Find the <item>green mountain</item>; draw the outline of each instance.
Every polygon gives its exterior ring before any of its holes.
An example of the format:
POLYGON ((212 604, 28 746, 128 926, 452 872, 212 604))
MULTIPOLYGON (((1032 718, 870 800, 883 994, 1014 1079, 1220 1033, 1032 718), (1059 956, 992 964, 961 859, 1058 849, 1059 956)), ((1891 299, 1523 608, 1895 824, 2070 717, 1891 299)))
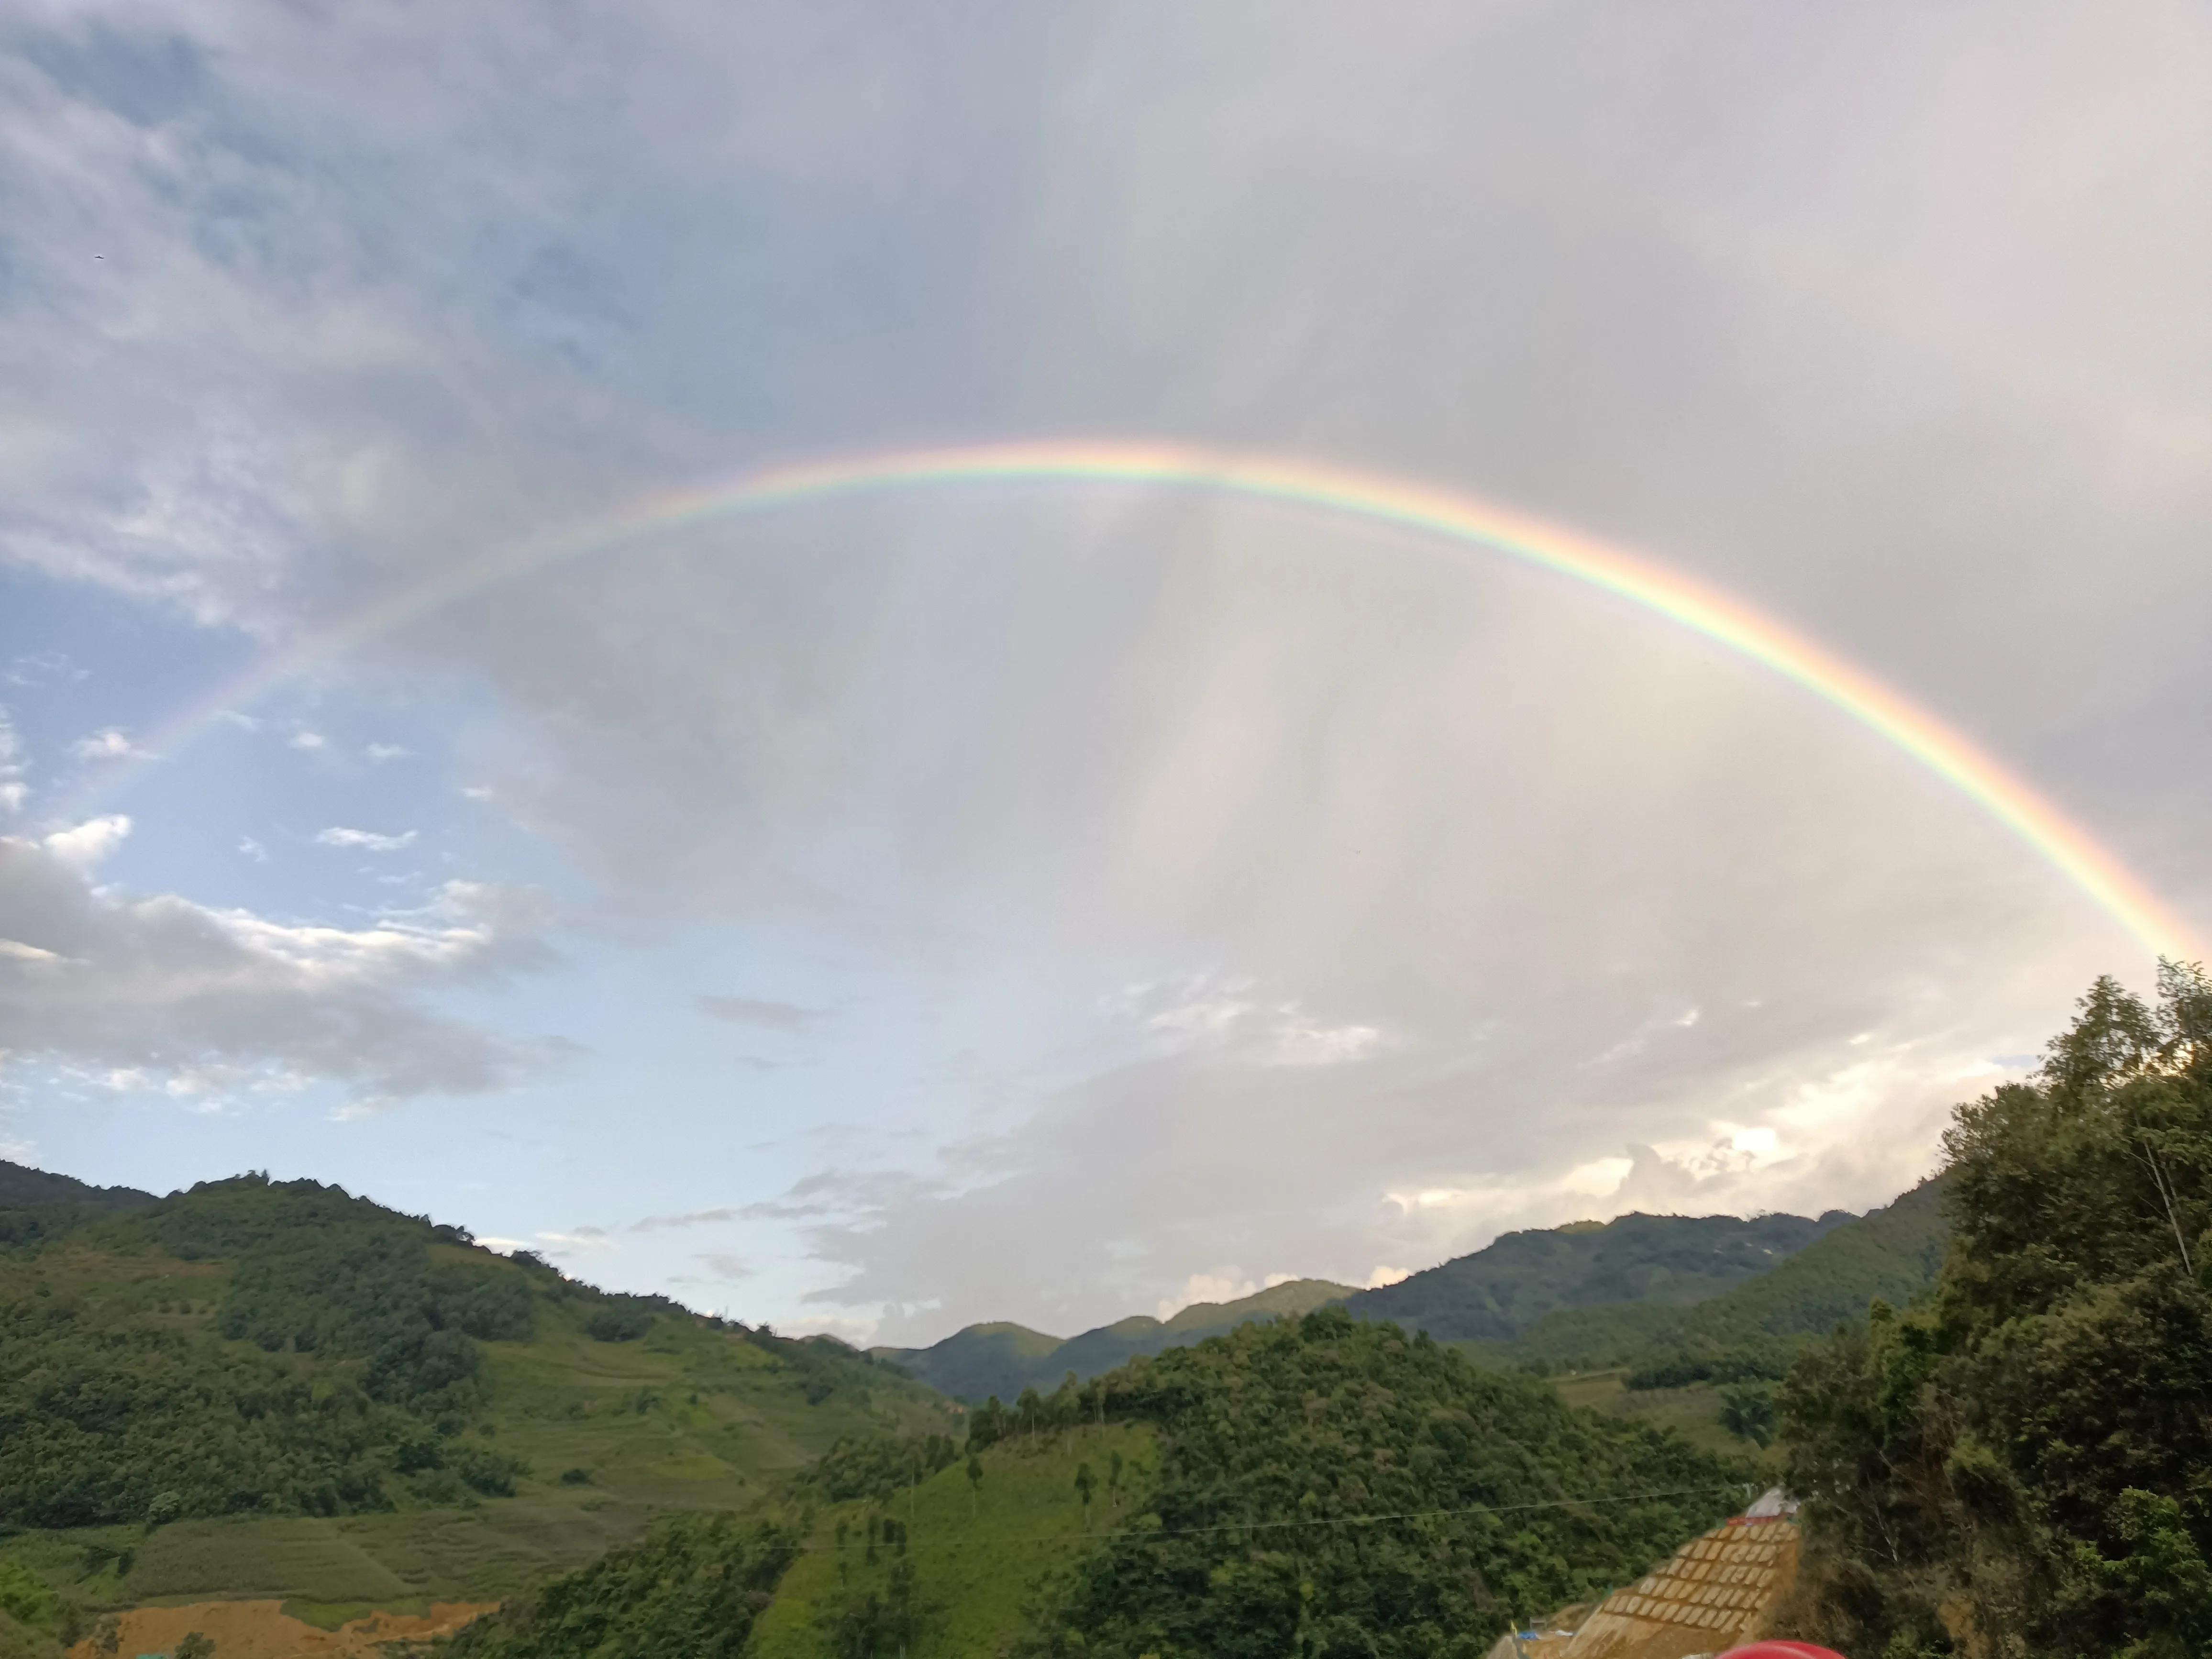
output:
POLYGON ((101 1213, 144 1207, 157 1201, 152 1194, 125 1188, 100 1188, 80 1181, 0 1160, 0 1245, 30 1243, 46 1236, 65 1231, 81 1221, 101 1213))
POLYGON ((523 1252, 507 1258, 476 1246, 465 1231, 397 1213, 333 1187, 241 1176, 155 1200, 0 1164, 0 1563, 29 1567, 90 1607, 220 1594, 387 1606, 502 1595, 641 1531, 656 1513, 747 1504, 845 1435, 955 1426, 957 1413, 921 1387, 828 1338, 798 1340, 696 1315, 665 1299, 606 1294, 523 1252))
POLYGON ((1561 1311, 1624 1303, 1679 1307, 1705 1300, 1767 1272, 1854 1218, 1838 1210, 1814 1219, 1789 1215, 1681 1217, 1631 1214, 1607 1223, 1581 1222, 1558 1228, 1505 1234, 1485 1249, 1413 1275, 1395 1285, 1352 1294, 1345 1305, 1356 1318, 1392 1322, 1440 1339, 1508 1342, 1547 1316, 1561 1311))
POLYGON ((1833 1227, 1770 1270, 1687 1307, 1626 1302, 1566 1309, 1546 1315, 1509 1342, 1480 1344, 1469 1351, 1485 1361, 1553 1370, 1584 1370, 1622 1365, 1641 1368, 1646 1382, 1673 1358, 1689 1357, 1686 1365, 1673 1365, 1675 1381, 1701 1380, 1721 1356, 1759 1356, 1754 1370, 1778 1376, 1784 1353, 1807 1338, 1824 1335, 1843 1321, 1863 1318, 1870 1302, 1878 1297, 1903 1307, 1933 1284, 1950 1234, 1943 1206, 1944 1179, 1925 1181, 1889 1205, 1833 1227))
POLYGON ((949 1396, 979 1401, 995 1394, 1011 1399, 1032 1380, 1048 1375, 1044 1364, 1066 1344, 1059 1338, 1004 1321, 969 1326, 927 1349, 879 1347, 869 1350, 872 1358, 896 1364, 909 1374, 949 1396))
POLYGON ((153 1194, 126 1188, 100 1188, 70 1177, 0 1160, 0 1209, 18 1210, 53 1207, 118 1210, 142 1207, 157 1201, 153 1194))
POLYGON ((1476 1369, 1443 1346, 1327 1308, 1304 1317, 1252 1323, 1127 1364, 1016 1410, 973 1414, 963 1455, 948 1441, 884 1438, 842 1445, 779 1504, 743 1522, 665 1521, 641 1544, 555 1582, 473 1627, 455 1644, 455 1659, 577 1659, 660 1652, 785 1659, 903 1653, 924 1659, 963 1655, 1364 1654, 1388 1659, 1480 1655, 1509 1626, 1628 1580, 1743 1501, 1749 1467, 1564 1404, 1544 1382, 1476 1369))
POLYGON ((973 1325, 924 1350, 879 1347, 870 1351, 872 1357, 890 1363, 946 1395, 977 1404, 992 1396, 1011 1402, 1026 1388, 1055 1388, 1069 1373, 1084 1381, 1139 1355, 1154 1355, 1251 1322, 1301 1316, 1353 1294, 1352 1288, 1321 1279, 1289 1280, 1234 1302, 1191 1304, 1166 1322, 1138 1315, 1064 1340, 1006 1322, 973 1325))

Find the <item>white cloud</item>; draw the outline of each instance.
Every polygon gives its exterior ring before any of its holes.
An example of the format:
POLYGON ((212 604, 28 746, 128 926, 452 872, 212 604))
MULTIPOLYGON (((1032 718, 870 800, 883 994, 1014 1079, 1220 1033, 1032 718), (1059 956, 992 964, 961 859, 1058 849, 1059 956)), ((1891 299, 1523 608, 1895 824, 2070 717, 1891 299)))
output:
POLYGON ((417 839, 417 832, 411 830, 396 835, 341 827, 331 827, 319 831, 314 839, 319 845, 378 853, 395 852, 412 846, 417 839))
POLYGON ((1156 1316, 1164 1322, 1187 1307, 1200 1303, 1213 1304, 1237 1300, 1255 1294, 1260 1287, 1253 1279, 1241 1276, 1238 1269, 1231 1266, 1209 1273, 1193 1273, 1186 1279, 1179 1292, 1161 1298, 1157 1304, 1156 1316))
POLYGON ((1270 1004, 1260 1000, 1255 982, 1249 978, 1222 980, 1200 974, 1174 981, 1129 984, 1100 1005, 1109 1018, 1133 1027, 1168 1052, 1211 1051, 1256 1064, 1273 1066, 1329 1066, 1357 1060, 1386 1044, 1379 1027, 1359 1022, 1328 1024, 1312 1019, 1296 1000, 1270 1004))
POLYGON ((1381 1288, 1399 1283, 1411 1276, 1412 1270, 1384 1265, 1376 1265, 1362 1282, 1364 1288, 1372 1289, 1381 1288))
POLYGON ((252 836, 241 836, 237 850, 243 855, 257 862, 267 863, 270 855, 265 847, 252 836))
POLYGON ((129 836, 133 824, 126 815, 114 814, 92 818, 70 828, 47 835, 40 844, 53 859, 74 871, 87 872, 97 867, 129 836))
POLYGON ((20 686, 33 687, 82 681, 89 677, 89 671, 77 665, 65 652, 48 651, 15 656, 3 675, 8 682, 20 686))
POLYGON ((556 1257, 581 1254, 599 1254, 617 1248, 615 1241, 602 1229, 583 1224, 564 1231, 540 1231, 534 1236, 547 1256, 556 1257))
POLYGON ((153 758, 150 754, 137 746, 123 730, 111 726, 76 740, 70 746, 70 753, 79 759, 96 761, 153 758))
POLYGON ((319 750, 327 747, 327 739, 321 734, 310 730, 300 730, 293 733, 287 740, 287 746, 295 750, 307 751, 319 750))
POLYGON ((412 756, 414 750, 401 745, 380 743, 370 743, 363 752, 371 762, 380 763, 412 756))
POLYGON ((90 884, 90 868, 127 830, 127 819, 95 819, 41 842, 0 836, 0 935, 21 948, 0 953, 0 1051, 10 1068, 45 1062, 132 1073, 197 1093, 295 1088, 314 1081, 338 1085, 356 1112, 423 1093, 465 1094, 505 1087, 559 1056, 562 1044, 505 1036, 426 1007, 423 998, 444 987, 494 984, 550 963, 542 904, 526 893, 450 882, 426 905, 349 928, 272 920, 246 910, 210 908, 174 896, 134 896, 90 884))
POLYGON ((706 1265, 714 1278, 726 1282, 734 1282, 755 1276, 755 1271, 743 1258, 729 1253, 702 1253, 693 1258, 706 1265))

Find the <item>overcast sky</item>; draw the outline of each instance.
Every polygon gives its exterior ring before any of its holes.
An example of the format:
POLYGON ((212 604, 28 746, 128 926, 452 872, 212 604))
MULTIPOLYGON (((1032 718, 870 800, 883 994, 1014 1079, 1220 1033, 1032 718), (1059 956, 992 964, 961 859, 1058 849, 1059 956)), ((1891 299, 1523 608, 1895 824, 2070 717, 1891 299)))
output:
POLYGON ((1865 1208, 1927 1173, 1948 1107, 2024 1068, 2098 972, 2148 984, 2148 949, 1955 787, 1784 679, 1621 601, 1465 547, 1286 505, 1104 485, 938 488, 652 533, 428 613, 190 725, 257 662, 457 566, 676 489, 788 459, 1038 436, 1146 436, 1308 455, 1480 492, 1639 551, 1792 625, 1954 726, 2057 804, 2200 933, 2212 933, 2212 16, 2198 5, 974 4, 304 6, 17 2, 0 30, 0 1156, 160 1190, 250 1168, 321 1179, 554 1255, 572 1273, 787 1327, 908 1343, 1003 1317, 1060 1333, 1300 1274, 1376 1283, 1523 1227, 1630 1211, 1865 1208))

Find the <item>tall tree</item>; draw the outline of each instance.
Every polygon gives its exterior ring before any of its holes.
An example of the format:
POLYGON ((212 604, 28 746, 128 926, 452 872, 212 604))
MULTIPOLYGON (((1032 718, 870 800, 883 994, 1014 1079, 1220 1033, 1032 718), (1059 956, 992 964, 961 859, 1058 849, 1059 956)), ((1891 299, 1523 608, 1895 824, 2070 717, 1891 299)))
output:
POLYGON ((1792 1486, 1808 1499, 1812 1547, 1800 1620, 1852 1653, 2123 1654, 2136 1659, 2203 1653, 2212 1643, 2212 983, 2199 969, 2165 963, 2151 1004, 2107 978, 2093 985, 2036 1076, 1959 1108, 1944 1140, 1954 1238, 1935 1297, 1902 1313, 1884 1307, 1800 1363, 1783 1387, 1780 1408, 1792 1486))

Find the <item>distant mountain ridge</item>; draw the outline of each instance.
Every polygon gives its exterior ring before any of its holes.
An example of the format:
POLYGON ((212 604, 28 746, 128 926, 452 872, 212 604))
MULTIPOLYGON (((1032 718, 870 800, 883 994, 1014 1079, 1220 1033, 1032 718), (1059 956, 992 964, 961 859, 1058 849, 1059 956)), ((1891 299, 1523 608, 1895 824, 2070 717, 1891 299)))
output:
MULTIPOLYGON (((1680 1311, 1761 1279, 1805 1250, 1858 1224, 1852 1213, 1836 1209, 1816 1218, 1790 1215, 1681 1217, 1643 1214, 1506 1234, 1486 1247, 1383 1288, 1364 1291, 1324 1279, 1296 1279, 1229 1303, 1193 1304, 1165 1322, 1138 1315, 1064 1340, 1007 1321, 972 1325, 927 1348, 870 1350, 941 1392, 976 1403, 994 1395, 1010 1402, 1026 1387, 1048 1391, 1070 1372, 1084 1381, 1141 1355, 1155 1355, 1259 1320, 1298 1316, 1340 1301, 1355 1318, 1396 1322, 1440 1340, 1509 1346, 1528 1330, 1563 1322, 1570 1346, 1629 1352, 1683 1340, 1680 1311)), ((1524 1358, 1518 1351, 1498 1357, 1515 1364, 1524 1358)), ((1855 1293, 1838 1285, 1843 1301, 1855 1293)))
POLYGON ((1111 1370, 1139 1355, 1154 1355, 1258 1320, 1298 1316, 1354 1295, 1353 1287, 1319 1279, 1294 1279, 1231 1302, 1193 1304, 1164 1322, 1146 1316, 1132 1316, 1064 1340, 1008 1322, 971 1325, 927 1349, 879 1347, 870 1350, 872 1358, 891 1362, 942 1393, 977 1402, 994 1395, 1012 1402, 1025 1387, 1048 1391, 1072 1371, 1082 1381, 1111 1370))
POLYGON ((1355 1317, 1393 1322, 1443 1340, 1510 1341, 1546 1317, 1576 1309, 1621 1304, 1683 1306, 1705 1301, 1768 1272, 1825 1236, 1858 1218, 1838 1209, 1814 1218, 1788 1215, 1680 1217, 1632 1213, 1604 1224, 1585 1223, 1505 1234, 1486 1249, 1413 1275, 1394 1285, 1352 1293, 1345 1305, 1355 1317))
POLYGON ((1950 1233, 1943 1206, 1944 1179, 1933 1176, 1886 1206, 1833 1230, 1772 1268, 1709 1299, 1682 1308, 1640 1304, 1606 1304, 1554 1311, 1507 1342, 1471 1345, 1470 1352, 1488 1363, 1580 1370, 1644 1363, 1670 1354, 1761 1353, 1776 1361, 1798 1340, 1825 1334, 1840 1322, 1862 1318, 1875 1297, 1902 1308, 1934 1283, 1950 1233))

